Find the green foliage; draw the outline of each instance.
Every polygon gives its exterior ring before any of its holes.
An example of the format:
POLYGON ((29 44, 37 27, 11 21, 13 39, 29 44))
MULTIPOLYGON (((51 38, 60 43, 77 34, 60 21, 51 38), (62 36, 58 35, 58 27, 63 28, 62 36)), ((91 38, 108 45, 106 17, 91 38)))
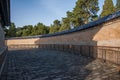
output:
POLYGON ((70 22, 69 18, 63 18, 62 20, 63 22, 61 27, 60 27, 59 31, 69 30, 70 28, 70 22))
POLYGON ((115 8, 112 0, 105 0, 104 3, 102 12, 100 16, 101 17, 107 16, 108 15, 114 12, 115 12, 115 8))
POLYGON ((49 27, 48 27, 41 23, 39 23, 33 27, 32 25, 28 25, 21 27, 17 27, 16 29, 14 23, 12 23, 9 29, 5 29, 6 35, 6 37, 13 37, 17 36, 15 37, 28 36, 32 36, 39 35, 48 34, 49 32, 49 27))
POLYGON ((18 36, 16 37, 27 36, 31 36, 40 35, 54 33, 61 31, 68 30, 74 27, 77 27, 81 25, 86 24, 91 21, 97 20, 98 18, 97 12, 99 11, 98 2, 98 0, 77 0, 76 5, 73 9, 73 11, 69 12, 71 11, 67 11, 66 14, 67 16, 63 18, 62 17, 62 21, 56 20, 54 20, 52 25, 50 27, 46 26, 42 23, 38 23, 38 24, 34 26, 30 25, 22 26, 24 27, 17 27, 16 29, 14 23, 12 23, 10 28, 9 29, 5 29, 6 33, 6 36, 9 37, 18 36))
POLYGON ((11 24, 8 31, 8 36, 13 37, 17 36, 16 35, 16 27, 14 23, 11 23, 11 24))
POLYGON ((61 26, 61 24, 59 20, 54 20, 53 25, 55 26, 59 26, 57 27, 61 26))
POLYGON ((8 31, 10 31, 6 28, 4 28, 6 38, 7 37, 9 37, 8 31))
POLYGON ((58 32, 61 26, 61 24, 59 20, 54 20, 53 25, 51 25, 50 30, 49 34, 50 33, 54 33, 58 32))
POLYGON ((49 34, 50 28, 49 26, 46 26, 46 34, 49 34))
POLYGON ((72 20, 74 21, 72 21, 74 25, 75 26, 79 26, 87 23, 94 17, 92 16, 96 16, 98 11, 99 11, 98 2, 98 0, 78 0, 76 3, 76 5, 74 9, 73 10, 73 14, 74 16, 72 20))
POLYGON ((71 29, 70 26, 70 24, 73 20, 72 21, 73 17, 74 17, 72 12, 68 11, 67 12, 67 17, 63 18, 62 19, 62 23, 60 28, 59 31, 62 31, 71 29))
POLYGON ((33 27, 32 25, 26 25, 28 26, 23 26, 22 32, 22 36, 31 36, 32 31, 33 27))
POLYGON ((16 37, 20 37, 22 34, 22 29, 23 28, 19 27, 17 28, 16 29, 16 37))
POLYGON ((52 24, 50 27, 50 32, 48 33, 52 34, 50 33, 54 33, 58 32, 58 28, 53 26, 52 24))
POLYGON ((116 11, 119 11, 120 9, 120 0, 117 0, 116 5, 116 11))
POLYGON ((32 35, 38 35, 47 34, 47 29, 45 25, 41 23, 39 23, 34 27, 32 35))

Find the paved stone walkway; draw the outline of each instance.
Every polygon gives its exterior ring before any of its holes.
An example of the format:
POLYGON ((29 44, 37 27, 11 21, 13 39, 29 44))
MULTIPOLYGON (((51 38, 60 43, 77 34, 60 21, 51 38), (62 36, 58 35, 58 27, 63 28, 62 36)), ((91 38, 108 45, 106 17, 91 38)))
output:
POLYGON ((6 64, 7 66, 5 70, 1 80, 120 80, 120 74, 119 76, 115 65, 109 63, 105 64, 98 60, 94 60, 90 58, 87 58, 83 56, 80 56, 65 52, 45 50, 34 49, 32 50, 23 50, 13 51, 9 51, 7 62, 6 64))

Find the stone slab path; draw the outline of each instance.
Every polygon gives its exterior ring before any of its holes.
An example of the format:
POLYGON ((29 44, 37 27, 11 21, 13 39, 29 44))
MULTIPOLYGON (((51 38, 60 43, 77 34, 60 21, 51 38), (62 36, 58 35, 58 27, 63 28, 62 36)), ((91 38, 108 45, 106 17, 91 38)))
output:
POLYGON ((104 63, 99 60, 94 60, 88 57, 86 57, 79 55, 75 55, 71 53, 59 51, 45 50, 36 49, 33 49, 29 50, 25 50, 9 51, 8 53, 6 65, 4 72, 1 79, 0 80, 120 80, 120 76, 117 71, 116 67, 117 66, 109 63, 104 63))

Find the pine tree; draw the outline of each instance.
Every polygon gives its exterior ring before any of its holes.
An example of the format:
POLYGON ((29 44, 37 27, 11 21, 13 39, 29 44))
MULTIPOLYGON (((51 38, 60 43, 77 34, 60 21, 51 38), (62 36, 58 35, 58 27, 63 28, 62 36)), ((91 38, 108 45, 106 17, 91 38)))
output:
POLYGON ((76 3, 76 5, 74 9, 73 8, 73 12, 74 16, 72 20, 74 21, 72 21, 74 25, 74 26, 78 26, 88 23, 90 20, 91 18, 92 20, 93 16, 96 16, 98 11, 99 11, 98 2, 98 0, 78 0, 76 3))
POLYGON ((72 21, 73 13, 69 11, 67 11, 66 15, 67 13, 67 17, 63 18, 62 19, 62 23, 60 28, 59 31, 69 30, 70 28, 70 24, 72 21))
POLYGON ((54 33, 59 32, 59 30, 61 26, 61 22, 58 20, 54 20, 53 25, 51 25, 49 33, 54 33))
POLYGON ((107 16, 108 15, 114 12, 115 12, 115 8, 112 0, 105 0, 104 3, 102 12, 100 16, 101 17, 107 16))
MULTIPOLYGON (((27 26, 23 26, 22 31, 22 36, 31 36, 31 35, 33 31, 31 30, 33 30, 33 26, 31 25, 25 25, 27 26)), ((19 31, 18 30, 17 35, 21 34, 21 31, 19 31)))
POLYGON ((70 23, 69 18, 63 18, 62 21, 62 25, 59 30, 59 31, 63 31, 71 29, 70 28, 70 23))
POLYGON ((9 37, 15 37, 16 35, 16 27, 14 23, 11 23, 11 27, 10 25, 8 32, 9 37))
POLYGON ((116 7, 116 11, 119 11, 120 9, 120 0, 117 0, 116 4, 117 2, 116 7))
POLYGON ((46 26, 42 23, 38 23, 35 27, 34 33, 37 35, 42 35, 47 33, 46 30, 46 26))

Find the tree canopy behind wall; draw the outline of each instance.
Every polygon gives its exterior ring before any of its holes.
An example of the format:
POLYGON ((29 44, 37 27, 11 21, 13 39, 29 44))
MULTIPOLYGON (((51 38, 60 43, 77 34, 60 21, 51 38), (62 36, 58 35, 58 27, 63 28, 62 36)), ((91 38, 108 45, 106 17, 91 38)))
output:
POLYGON ((107 16, 108 15, 114 12, 115 12, 115 8, 112 0, 105 0, 104 3, 102 12, 100 16, 101 17, 107 16))

